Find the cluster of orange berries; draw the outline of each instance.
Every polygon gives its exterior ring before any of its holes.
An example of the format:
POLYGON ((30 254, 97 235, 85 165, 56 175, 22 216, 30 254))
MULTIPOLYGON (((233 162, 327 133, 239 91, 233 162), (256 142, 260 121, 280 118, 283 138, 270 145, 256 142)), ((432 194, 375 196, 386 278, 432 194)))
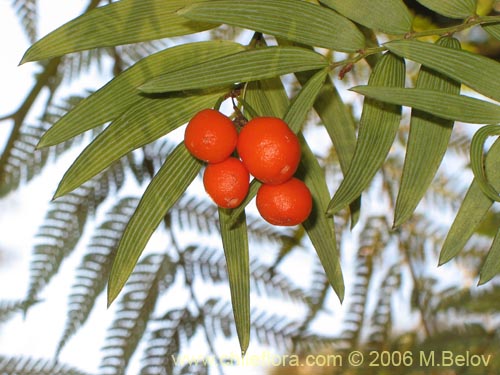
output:
POLYGON ((300 161, 300 145, 297 137, 282 119, 271 117, 255 117, 243 126, 239 133, 232 120, 217 110, 205 109, 196 114, 187 125, 184 136, 185 146, 193 156, 207 163, 203 177, 203 181, 206 192, 220 208, 234 208, 239 206, 248 194, 250 174, 262 183, 256 195, 256 206, 262 217, 271 224, 282 226, 290 226, 298 224, 306 220, 312 210, 312 196, 306 184, 293 176, 297 169, 300 161), (232 156, 235 150, 240 158, 232 156))

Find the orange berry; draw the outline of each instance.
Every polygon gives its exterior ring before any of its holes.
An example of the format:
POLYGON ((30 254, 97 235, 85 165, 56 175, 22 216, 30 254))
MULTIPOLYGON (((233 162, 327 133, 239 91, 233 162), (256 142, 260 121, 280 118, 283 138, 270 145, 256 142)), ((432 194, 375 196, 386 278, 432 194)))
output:
POLYGON ((276 185, 262 184, 258 191, 256 198, 256 205, 259 212, 266 221, 274 225, 283 226, 291 226, 299 224, 306 220, 310 214, 312 209, 312 197, 310 191, 305 183, 294 177, 283 183, 276 185))
POLYGON ((237 148, 238 153, 244 164, 250 173, 261 182, 269 184, 280 184, 291 178, 296 171, 300 160, 300 145, 297 137, 282 119, 271 117, 256 117, 248 122, 242 129, 238 137, 237 148))
POLYGON ((196 114, 190 121, 185 130, 184 138, 185 146, 192 155, 203 161, 211 163, 217 163, 222 161, 229 157, 234 150, 236 146, 238 136, 237 131, 232 121, 228 117, 216 110, 212 109, 204 109, 196 114))
POLYGON ((226 208, 234 208, 240 205, 248 193, 249 187, 249 173, 240 160, 233 157, 231 157, 221 162, 214 164, 208 164, 204 172, 203 179, 204 186, 206 191, 212 199, 219 207, 226 208))

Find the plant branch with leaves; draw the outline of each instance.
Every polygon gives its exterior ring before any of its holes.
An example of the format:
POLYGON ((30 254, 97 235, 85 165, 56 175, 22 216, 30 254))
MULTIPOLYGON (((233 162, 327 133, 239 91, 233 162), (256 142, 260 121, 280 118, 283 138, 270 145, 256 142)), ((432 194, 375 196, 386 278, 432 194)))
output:
MULTIPOLYGON (((440 265, 459 257, 460 253, 499 197, 500 177, 495 167, 500 157, 499 140, 484 153, 485 139, 499 135, 500 111, 500 62, 462 48, 460 34, 477 27, 493 40, 500 41, 500 16, 494 13, 478 15, 476 1, 417 0, 431 13, 457 20, 455 25, 415 31, 413 13, 402 0, 272 0, 169 0, 120 0, 97 7, 101 2, 92 0, 87 11, 34 43, 26 52, 21 62, 50 61, 23 106, 11 117, 16 122, 0 163, 6 166, 27 112, 42 88, 46 87, 66 55, 93 49, 111 48, 115 77, 66 111, 36 138, 37 149, 57 148, 89 130, 99 131, 66 172, 55 192, 54 212, 59 212, 58 202, 75 207, 68 220, 78 216, 89 199, 97 208, 109 192, 109 180, 120 191, 125 173, 146 186, 141 199, 122 201, 109 213, 114 219, 102 224, 96 233, 117 226, 110 243, 104 243, 96 236, 93 249, 81 267, 101 269, 84 288, 91 307, 106 285, 108 307, 120 296, 117 316, 108 335, 117 338, 121 356, 106 347, 109 354, 103 359, 102 370, 122 374, 146 331, 152 336, 141 374, 152 374, 162 366, 169 371, 187 372, 168 363, 152 366, 156 341, 163 352, 178 354, 182 336, 190 341, 198 327, 203 331, 212 355, 217 355, 206 320, 224 322, 227 304, 216 300, 200 301, 189 275, 191 250, 199 247, 183 247, 176 239, 173 219, 178 212, 179 226, 191 225, 220 238, 221 258, 226 269, 210 258, 205 264, 211 277, 228 283, 236 334, 242 355, 248 350, 252 330, 258 338, 267 328, 287 351, 301 339, 312 347, 321 343, 346 348, 365 348, 361 331, 370 319, 367 303, 376 270, 388 275, 376 298, 384 309, 391 310, 391 292, 401 287, 402 264, 407 263, 414 294, 418 296, 426 278, 415 273, 415 263, 421 248, 408 240, 397 252, 403 260, 379 271, 376 261, 392 244, 385 235, 405 237, 429 234, 414 228, 412 220, 422 220, 418 208, 439 172, 458 122, 480 125, 470 144, 473 179, 450 228, 439 245, 440 265), (281 118, 298 137, 302 157, 296 173, 312 193, 312 214, 292 234, 265 227, 252 217, 250 205, 261 183, 254 178, 244 202, 238 208, 211 210, 209 215, 198 214, 207 207, 182 198, 204 166, 188 152, 183 142, 165 143, 163 138, 187 123, 196 113, 207 108, 221 109, 226 100, 232 100, 231 118, 242 126, 241 117, 271 116, 281 118), (299 297, 307 311, 302 322, 278 327, 275 316, 252 319, 251 290, 263 276, 255 270, 254 233, 282 246, 275 263, 264 267, 270 285, 299 297), (321 314, 330 289, 341 303, 352 289, 358 299, 351 304, 352 326, 337 337, 308 334, 311 322, 321 314), (323 272, 314 282, 313 294, 291 286, 278 269, 284 259, 306 240, 323 272), (183 272, 196 312, 186 305, 163 314, 165 329, 149 329, 158 301, 172 283, 178 268, 183 272), (363 237, 357 256, 356 286, 345 285, 340 236, 349 229, 334 219, 350 217, 351 230, 359 226, 363 237), (147 53, 124 70, 120 46, 166 39, 174 44, 155 53, 147 53), (398 177, 383 173, 382 195, 394 212, 372 214, 370 200, 360 199, 371 192, 381 170, 390 162, 398 177), (175 250, 149 254, 143 253, 162 222, 175 250), (319 122, 330 150, 328 158, 319 157, 321 147, 308 136, 312 117, 319 122), (248 44, 211 37, 225 28, 252 33, 248 44), (359 120, 343 97, 347 88, 362 97, 359 120), (347 77, 361 70, 369 77, 366 84, 346 88, 347 77), (338 185, 332 185, 330 170, 338 166, 338 185), (410 66, 419 65, 415 81, 410 66), (124 328, 126 316, 134 323, 124 328)), ((41 244, 35 252, 38 257, 28 299, 31 305, 53 274, 44 271, 51 262, 60 264, 80 239, 87 217, 86 212, 71 240, 54 247, 41 244)), ((488 282, 499 273, 500 228, 497 224, 493 241, 481 252, 480 283, 488 282)), ((367 346, 383 345, 382 339, 390 340, 393 318, 390 312, 377 310, 370 316, 375 323, 367 346)), ((86 319, 88 310, 81 317, 74 308, 57 352, 86 319)), ((429 305, 418 305, 426 340, 432 341, 434 334, 428 313, 429 305)), ((68 228, 67 222, 53 214, 48 218, 68 228)), ((192 251, 202 256, 213 253, 206 249, 192 251)), ((2 180, 2 189, 15 186, 2 180)), ((47 239, 52 235, 42 230, 47 239)))

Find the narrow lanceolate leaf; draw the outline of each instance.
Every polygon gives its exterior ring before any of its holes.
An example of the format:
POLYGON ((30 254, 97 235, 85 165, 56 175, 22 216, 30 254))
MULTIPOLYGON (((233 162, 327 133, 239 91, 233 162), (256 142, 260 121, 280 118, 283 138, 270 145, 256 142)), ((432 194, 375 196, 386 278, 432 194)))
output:
POLYGON ((83 100, 71 111, 64 116, 49 129, 43 136, 38 147, 44 147, 54 145, 67 140, 81 133, 115 119, 121 114, 126 111, 139 101, 144 100, 143 96, 139 95, 137 87, 155 76, 205 61, 242 51, 244 47, 237 43, 224 41, 211 41, 190 43, 170 48, 154 54, 141 60, 123 72, 97 91, 83 100))
POLYGON ((340 254, 337 245, 334 223, 333 219, 325 215, 330 196, 326 182, 324 172, 302 134, 299 134, 302 156, 297 174, 306 184, 310 190, 313 197, 313 209, 308 219, 302 224, 319 258, 329 282, 341 302, 344 298, 345 288, 340 261, 340 254))
POLYGON ((279 77, 251 82, 249 82, 245 89, 244 94, 245 99, 260 116, 274 116, 282 119, 288 108, 289 102, 287 94, 279 77))
POLYGON ((223 209, 219 209, 219 217, 222 241, 226 260, 231 298, 237 333, 240 345, 242 355, 244 355, 249 345, 250 333, 250 282, 249 255, 247 231, 245 212, 242 212, 239 216, 236 225, 229 225, 230 217, 229 212, 223 209))
POLYGON ((322 55, 306 49, 297 47, 269 47, 245 51, 210 61, 162 75, 150 80, 140 87, 144 93, 160 93, 184 90, 205 88, 241 82, 247 82, 269 78, 300 71, 317 70, 326 67, 328 63, 322 55))
POLYGON ((45 59, 87 49, 120 45, 190 34, 209 29, 217 25, 192 21, 178 15, 175 11, 200 0, 173 0, 169 1, 159 0, 122 0, 105 6, 94 9, 82 15, 63 25, 46 36, 30 47, 25 54, 21 63, 45 59))
POLYGON ((320 0, 320 2, 333 9, 348 18, 356 22, 369 28, 384 32, 391 34, 404 34, 411 31, 412 17, 408 9, 401 0, 373 0, 369 1, 361 0, 320 0))
MULTIPOLYGON (((398 196, 396 201, 394 226, 398 226, 407 220, 413 212, 429 186, 441 162, 446 150, 453 127, 453 120, 446 120, 415 109, 413 109, 411 119, 406 154, 398 196)), ((459 83, 428 68, 421 67, 415 87, 434 90, 457 95, 461 92, 459 83)), ((461 44, 456 38, 444 37, 437 41, 438 44, 459 49, 461 44)))
POLYGON ((174 149, 158 172, 149 184, 120 241, 110 274, 108 285, 108 306, 112 303, 123 287, 134 268, 140 256, 151 236, 165 215, 176 202, 199 172, 202 164, 190 155, 182 142, 174 149))
MULTIPOLYGON (((398 129, 401 117, 401 107, 394 105, 380 102, 373 99, 365 98, 359 126, 358 139, 352 160, 346 175, 330 203, 327 210, 328 214, 334 214, 357 198, 370 182, 383 163, 392 145, 398 129)), ((405 67, 404 60, 391 53, 386 53, 377 64, 368 81, 368 87, 374 86, 379 87, 403 87, 405 80, 405 67)))
MULTIPOLYGON (((475 177, 469 188, 457 214, 446 238, 440 253, 439 265, 446 263, 458 254, 463 248, 481 222, 482 222, 494 201, 486 196, 476 178, 475 177)), ((497 165, 500 165, 500 139, 497 139, 490 149, 485 159, 485 168, 488 180, 496 189, 500 189, 500 170, 497 165)))
MULTIPOLYGON (((356 126, 352 114, 349 109, 345 104, 330 78, 327 78, 324 83, 318 95, 314 104, 314 109, 319 116, 333 144, 338 157, 341 169, 344 175, 346 174, 353 156, 356 144, 356 126)), ((359 218, 361 201, 360 198, 351 203, 350 209, 351 217, 351 227, 354 227, 359 218)), ((298 79, 302 85, 307 80, 308 72, 296 74, 298 79)))
POLYGON ((416 0, 421 4, 429 9, 433 10, 435 12, 450 18, 466 18, 475 14, 476 6, 476 0, 416 0))
POLYGON ((460 95, 450 94, 432 89, 412 88, 391 88, 379 86, 356 86, 351 90, 366 96, 390 103, 411 107, 434 115, 445 119, 471 123, 484 124, 500 122, 500 106, 493 103, 466 96, 460 95))
POLYGON ((365 47, 364 36, 352 22, 335 12, 327 8, 300 0, 215 0, 196 3, 179 11, 182 16, 201 22, 223 23, 250 29, 312 46, 316 46, 344 52, 354 52, 365 47))
POLYGON ((489 182, 483 162, 483 152, 486 139, 490 136, 494 136, 495 135, 500 136, 500 125, 487 125, 478 130, 472 138, 470 149, 470 160, 471 168, 474 174, 474 176, 486 196, 494 201, 500 202, 500 198, 499 191, 489 182))
POLYGON ((480 273, 480 278, 478 284, 479 286, 491 280, 492 278, 500 273, 500 227, 492 243, 491 247, 481 268, 480 273))
POLYGON ((308 114, 311 110, 316 99, 322 87, 328 73, 328 69, 323 69, 312 76, 304 85, 300 91, 291 103, 283 119, 294 133, 298 133, 306 120, 308 114))
POLYGON ((114 162, 135 149, 154 141, 164 135, 184 124, 198 111, 211 106, 224 92, 218 91, 196 96, 181 96, 162 99, 149 99, 143 97, 113 122, 85 148, 68 170, 59 184, 55 197, 63 195, 73 190, 108 167, 114 162))
POLYGON ((425 42, 413 40, 396 40, 384 44, 388 49, 394 53, 424 65, 466 85, 484 95, 495 100, 500 101, 500 64, 496 61, 477 54, 462 50, 458 50, 425 42))
POLYGON ((498 23, 483 25, 482 28, 486 31, 492 36, 498 40, 500 40, 500 22, 498 23))

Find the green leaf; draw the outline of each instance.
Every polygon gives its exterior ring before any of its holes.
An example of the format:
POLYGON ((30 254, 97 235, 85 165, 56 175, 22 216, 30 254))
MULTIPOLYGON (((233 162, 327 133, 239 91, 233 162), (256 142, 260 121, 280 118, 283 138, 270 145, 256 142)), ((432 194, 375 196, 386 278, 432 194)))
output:
POLYGON ((500 227, 492 243, 491 247, 481 268, 480 273, 480 277, 478 285, 484 284, 500 273, 500 227))
POLYGON ((405 4, 400 0, 351 0, 347 1, 343 0, 320 0, 320 2, 333 9, 348 18, 356 22, 369 28, 391 34, 404 34, 411 31, 412 21, 412 16, 405 4))
POLYGON ((292 101, 283 119, 294 133, 298 133, 306 120, 309 113, 310 112, 328 74, 328 69, 324 69, 317 72, 305 83, 300 91, 292 101))
POLYGON ((488 24, 482 25, 482 28, 490 34, 490 35, 498 40, 500 40, 500 23, 494 23, 492 24, 488 24))
POLYGON ((475 14, 476 6, 476 0, 417 0, 419 3, 435 12, 450 18, 466 18, 475 14))
POLYGON ((127 44, 190 34, 216 27, 216 24, 195 22, 178 15, 176 11, 181 8, 201 0, 122 0, 92 10, 63 25, 40 40, 29 48, 22 59, 21 63, 45 59, 83 50, 101 47, 106 47, 127 44))
POLYGON ((194 4, 178 12, 183 16, 197 21, 222 23, 245 28, 269 34, 312 46, 316 46, 344 52, 354 52, 365 47, 364 36, 352 22, 327 8, 300 0, 213 0, 194 4))
MULTIPOLYGON (((463 248, 481 222, 482 222, 493 203, 491 199, 486 196, 476 178, 475 177, 469 188, 449 231, 441 250, 439 260, 439 265, 445 264, 459 253, 463 248)), ((491 147, 486 157, 485 163, 485 167, 488 178, 495 188, 500 189, 500 170, 498 166, 500 163, 500 139, 497 139, 491 147)))
MULTIPOLYGON (((345 176, 350 165, 356 144, 356 126, 350 110, 345 104, 330 78, 326 79, 320 92, 317 96, 314 106, 315 111, 319 116, 333 144, 338 157, 341 169, 345 176)), ((351 218, 351 227, 354 227, 358 220, 360 213, 361 197, 358 198, 350 204, 351 218)), ((298 81, 302 84, 307 80, 309 74, 306 72, 297 74, 298 81)))
POLYGON ((269 47, 249 50, 178 70, 167 74, 161 75, 143 84, 140 88, 144 93, 160 93, 184 90, 198 89, 230 84, 259 80, 278 76, 299 71, 316 70, 327 67, 328 63, 322 55, 306 49, 297 47, 269 47))
MULTIPOLYGON (((346 175, 328 206, 328 214, 334 214, 358 197, 366 188, 383 163, 391 147, 399 127, 401 116, 401 107, 382 103, 373 99, 365 99, 359 127, 358 138, 354 155, 346 175)), ((403 87, 405 80, 405 67, 404 60, 391 53, 386 53, 377 64, 368 81, 368 87, 403 87)))
MULTIPOLYGON (((446 120, 415 109, 412 113, 406 154, 398 196, 396 202, 395 210, 394 227, 399 226, 410 217, 432 181, 445 153, 453 127, 453 120, 446 120)), ((457 95, 460 93, 460 84, 422 65, 417 79, 416 88, 430 89, 457 95)), ((456 38, 444 37, 437 41, 437 44, 459 49, 461 44, 456 38)))
POLYGON ((413 40, 394 40, 383 45, 394 53, 424 65, 468 86, 481 94, 500 102, 500 64, 496 61, 477 54, 462 50, 457 50, 425 42, 413 40))
POLYGON ((289 102, 287 94, 279 77, 251 82, 249 82, 245 90, 245 99, 257 112, 261 116, 274 116, 282 119, 288 108, 289 102))
POLYGON ((223 209, 219 209, 219 217, 222 241, 227 267, 233 312, 235 320, 236 328, 242 354, 244 356, 249 344, 250 334, 250 278, 248 240, 246 221, 244 212, 240 213, 236 225, 230 225, 230 214, 228 210, 223 209))
POLYGON ((58 187, 54 197, 63 195, 71 191, 99 173, 126 154, 167 134, 190 120, 194 114, 203 109, 211 106, 224 93, 220 91, 194 96, 183 96, 160 99, 154 99, 142 98, 138 101, 132 107, 113 122, 85 148, 65 174, 58 187))
POLYGON ((390 88, 379 86, 358 86, 351 89, 353 91, 378 100, 400 105, 407 106, 426 112, 445 119, 478 124, 496 123, 500 121, 500 106, 495 104, 467 96, 450 94, 435 90, 430 89, 412 88, 390 88))
POLYGON ((341 302, 344 300, 345 288, 340 261, 340 257, 335 234, 335 228, 333 218, 325 216, 325 212, 329 202, 330 196, 324 173, 316 157, 308 145, 303 135, 299 132, 299 139, 301 143, 302 158, 298 169, 297 174, 306 184, 310 190, 313 198, 313 209, 308 219, 302 224, 307 233, 324 269, 329 282, 333 288, 341 302))
POLYGON ((483 161, 483 151, 485 142, 488 137, 495 135, 500 135, 500 125, 487 125, 478 130, 474 135, 471 142, 470 153, 470 160, 471 168, 477 181, 483 192, 489 198, 494 201, 500 202, 500 196, 498 191, 488 180, 483 161))
POLYGON ((66 114, 45 133, 37 147, 44 147, 54 145, 67 140, 83 132, 113 120, 137 103, 145 98, 138 93, 137 87, 155 76, 184 67, 191 66, 203 61, 207 61, 244 50, 242 45, 233 42, 217 41, 190 43, 170 48, 154 54, 141 60, 123 72, 97 91, 83 100, 71 111, 66 114))
POLYGON ((134 268, 140 256, 151 236, 169 210, 176 202, 200 171, 202 163, 190 155, 182 142, 172 152, 148 186, 128 224, 119 243, 108 281, 108 306, 113 302, 120 292, 134 268))

